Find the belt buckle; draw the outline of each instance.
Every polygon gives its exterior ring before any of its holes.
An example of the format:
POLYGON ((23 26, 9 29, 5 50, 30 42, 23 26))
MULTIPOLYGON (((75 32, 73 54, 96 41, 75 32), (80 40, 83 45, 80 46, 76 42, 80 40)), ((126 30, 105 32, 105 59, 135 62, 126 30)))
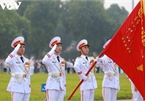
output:
POLYGON ((23 74, 23 77, 26 78, 26 74, 23 74))
POLYGON ((62 76, 62 73, 60 71, 59 75, 62 76))

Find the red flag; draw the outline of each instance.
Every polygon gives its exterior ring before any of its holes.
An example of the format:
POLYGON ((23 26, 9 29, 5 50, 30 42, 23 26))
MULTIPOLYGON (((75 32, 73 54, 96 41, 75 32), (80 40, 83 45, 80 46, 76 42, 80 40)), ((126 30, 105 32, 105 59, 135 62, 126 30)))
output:
POLYGON ((133 82, 137 88, 140 92, 144 99, 145 99, 145 33, 144 18, 144 14, 141 5, 140 1, 135 8, 122 25, 113 37, 109 44, 106 47, 103 51, 102 53, 106 54, 108 56, 118 64, 128 76, 133 82))

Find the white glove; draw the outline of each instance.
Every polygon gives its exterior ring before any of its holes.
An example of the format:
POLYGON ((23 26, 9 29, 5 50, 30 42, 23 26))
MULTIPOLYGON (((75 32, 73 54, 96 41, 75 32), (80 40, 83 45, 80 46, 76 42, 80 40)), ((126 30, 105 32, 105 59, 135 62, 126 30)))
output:
POLYGON ((21 45, 19 44, 18 44, 11 53, 13 56, 17 53, 21 45))
POLYGON ((107 71, 108 73, 107 72, 108 76, 114 76, 115 73, 112 71, 107 71))
POLYGON ((100 58, 96 57, 96 62, 97 60, 96 67, 100 67, 103 68, 105 64, 103 60, 100 58))
POLYGON ((86 81, 88 80, 88 77, 87 76, 83 76, 83 80, 86 81))
POLYGON ((101 61, 103 60, 98 57, 96 57, 96 61, 99 62, 104 63, 101 61))
POLYGON ((115 73, 112 71, 106 71, 105 74, 107 74, 110 80, 112 80, 114 76, 115 73))
POLYGON ((97 55, 96 60, 97 62, 99 58, 99 57, 97 55))
POLYGON ((10 61, 11 61, 13 56, 15 56, 18 51, 20 47, 20 44, 18 44, 15 48, 6 59, 5 62, 5 63, 10 65, 10 61), (12 56, 12 57, 11 58, 11 56, 12 56))
POLYGON ((51 57, 54 53, 56 49, 57 45, 55 44, 51 50, 51 51, 48 52, 48 53, 51 57))

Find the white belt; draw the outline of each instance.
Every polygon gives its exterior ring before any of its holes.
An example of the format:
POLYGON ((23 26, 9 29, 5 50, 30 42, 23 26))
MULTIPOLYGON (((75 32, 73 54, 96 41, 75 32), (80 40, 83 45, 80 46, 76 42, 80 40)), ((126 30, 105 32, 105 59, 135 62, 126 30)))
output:
POLYGON ((60 76, 62 76, 62 73, 58 72, 52 72, 48 74, 53 77, 58 81, 60 81, 60 76))
POLYGON ((108 76, 111 81, 116 74, 114 73, 116 72, 111 71, 105 71, 104 73, 108 75, 108 76))
POLYGON ((22 78, 26 78, 26 74, 17 72, 16 73, 12 73, 11 76, 16 78, 21 85, 22 82, 22 78))
POLYGON ((94 76, 94 73, 89 73, 88 76, 94 76))
POLYGON ((49 75, 54 77, 61 76, 62 76, 62 73, 58 72, 53 72, 49 73, 49 75))
POLYGON ((105 71, 104 73, 108 75, 109 76, 114 76, 115 74, 115 72, 111 71, 105 71))
POLYGON ((91 77, 94 76, 94 73, 91 73, 91 71, 88 75, 88 81, 91 81, 91 77))

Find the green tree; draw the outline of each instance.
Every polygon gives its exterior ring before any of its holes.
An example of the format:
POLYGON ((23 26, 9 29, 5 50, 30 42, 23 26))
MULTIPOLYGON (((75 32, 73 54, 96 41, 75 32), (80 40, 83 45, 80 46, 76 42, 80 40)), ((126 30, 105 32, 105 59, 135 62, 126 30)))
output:
POLYGON ((27 6, 31 4, 32 2, 33 1, 29 1, 25 0, 27 1, 22 0, 21 3, 21 4, 18 10, 16 11, 22 16, 23 16, 25 11, 27 8, 27 6))
POLYGON ((31 43, 30 48, 32 55, 36 56, 36 58, 40 58, 42 57, 42 53, 47 50, 48 52, 48 47, 50 39, 55 36, 55 32, 60 15, 61 10, 60 7, 60 1, 56 0, 57 1, 39 1, 31 2, 31 4, 27 6, 27 8, 24 13, 24 16, 30 20, 31 22, 31 35, 29 37, 29 42, 31 43))
POLYGON ((110 6, 111 7, 106 10, 106 13, 109 19, 110 18, 112 20, 113 30, 114 34, 116 31, 121 25, 127 17, 128 16, 128 12, 126 11, 124 7, 120 7, 116 4, 113 4, 110 6))
POLYGON ((111 25, 110 24, 109 20, 105 19, 107 18, 105 14, 105 10, 102 3, 98 1, 91 1, 85 0, 81 1, 72 1, 64 3, 63 8, 63 13, 62 20, 64 27, 65 25, 66 33, 73 34, 73 36, 74 40, 78 41, 84 38, 86 38, 89 42, 92 51, 99 51, 101 50, 100 46, 101 46, 103 42, 104 44, 104 40, 106 33, 109 34, 111 34, 110 30, 109 30, 111 25))
POLYGON ((12 50, 11 46, 11 42, 12 42, 14 38, 21 35, 22 36, 21 30, 22 28, 28 30, 28 27, 30 23, 26 18, 22 17, 15 11, 4 10, 0 9, 0 16, 1 14, 0 21, 0 38, 1 42, 0 43, 0 58, 5 58, 12 50))
POLYGON ((103 44, 110 38, 112 37, 117 29, 121 24, 125 18, 126 18, 128 13, 127 12, 124 8, 120 9, 118 5, 112 6, 109 9, 105 10, 103 6, 103 3, 97 0, 95 1, 81 0, 83 1, 75 1, 71 0, 73 1, 65 2, 64 3, 62 7, 63 9, 62 18, 62 22, 65 28, 66 33, 72 34, 74 40, 79 41, 84 38, 88 40, 90 45, 91 53, 94 52, 100 52, 102 49, 103 44), (112 15, 117 16, 117 18, 113 18, 112 15), (113 10, 112 8, 113 6, 113 10))

